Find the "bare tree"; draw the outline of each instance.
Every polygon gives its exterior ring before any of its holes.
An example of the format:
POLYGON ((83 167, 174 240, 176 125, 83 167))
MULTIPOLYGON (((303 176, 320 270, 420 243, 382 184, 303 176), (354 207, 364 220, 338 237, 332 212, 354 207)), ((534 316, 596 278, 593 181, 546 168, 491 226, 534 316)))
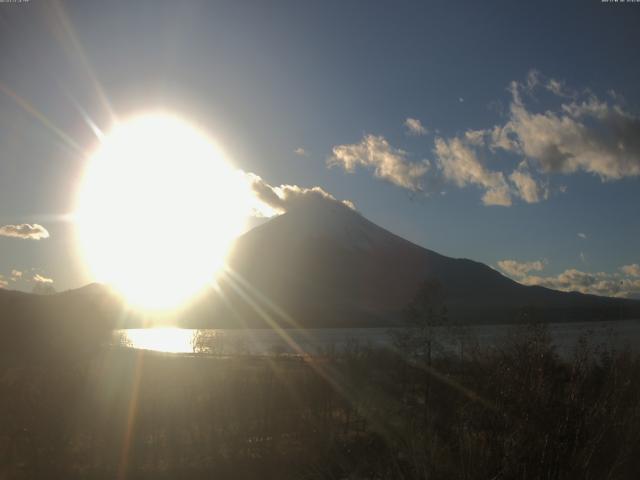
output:
POLYGON ((439 347, 438 338, 438 329, 447 323, 447 311, 443 287, 439 281, 428 279, 422 283, 413 299, 406 308, 406 328, 400 329, 392 333, 394 345, 409 361, 417 362, 424 370, 424 410, 425 422, 428 418, 429 400, 431 384, 433 357, 434 350, 439 347))

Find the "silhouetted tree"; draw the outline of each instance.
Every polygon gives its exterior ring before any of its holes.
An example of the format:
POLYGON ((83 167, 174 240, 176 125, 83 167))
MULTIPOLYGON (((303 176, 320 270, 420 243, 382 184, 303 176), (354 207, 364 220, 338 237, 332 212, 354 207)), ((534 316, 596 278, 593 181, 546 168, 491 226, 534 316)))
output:
POLYGON ((407 355, 423 359, 428 366, 432 366, 433 352, 438 344, 437 337, 438 329, 447 323, 447 311, 443 286, 436 280, 426 280, 422 284, 405 310, 406 320, 406 327, 396 340, 396 344, 407 355))
POLYGON ((424 398, 424 418, 426 423, 428 418, 429 402, 431 383, 434 350, 439 347, 438 338, 438 329, 447 323, 447 311, 443 286, 436 280, 427 279, 423 282, 406 309, 406 328, 394 331, 392 335, 395 346, 409 361, 418 362, 424 370, 423 380, 424 398))

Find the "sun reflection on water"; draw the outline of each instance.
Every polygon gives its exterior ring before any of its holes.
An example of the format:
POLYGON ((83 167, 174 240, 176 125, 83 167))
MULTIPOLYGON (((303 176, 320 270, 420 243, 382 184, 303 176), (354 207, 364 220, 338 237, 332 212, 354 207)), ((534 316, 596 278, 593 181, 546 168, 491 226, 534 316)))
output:
POLYGON ((124 331, 125 340, 132 348, 171 353, 193 353, 194 330, 177 328, 144 328, 142 329, 128 329, 124 331))

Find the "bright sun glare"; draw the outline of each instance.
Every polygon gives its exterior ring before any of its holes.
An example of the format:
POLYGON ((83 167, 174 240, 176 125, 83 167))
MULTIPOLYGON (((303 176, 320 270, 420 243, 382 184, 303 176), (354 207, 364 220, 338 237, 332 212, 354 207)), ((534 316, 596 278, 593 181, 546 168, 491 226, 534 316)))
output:
POLYGON ((132 348, 158 351, 170 353, 188 353, 193 352, 193 341, 194 331, 189 329, 169 328, 148 328, 144 329, 132 329, 126 330, 126 340, 130 343, 132 348))
POLYGON ((220 271, 234 238, 241 233, 250 209, 251 193, 240 172, 231 167, 215 144, 203 133, 178 118, 166 115, 144 115, 120 124, 103 138, 98 149, 89 159, 77 200, 76 218, 81 249, 95 279, 110 285, 136 307, 163 310, 176 308, 193 296, 207 284, 213 282, 220 271))

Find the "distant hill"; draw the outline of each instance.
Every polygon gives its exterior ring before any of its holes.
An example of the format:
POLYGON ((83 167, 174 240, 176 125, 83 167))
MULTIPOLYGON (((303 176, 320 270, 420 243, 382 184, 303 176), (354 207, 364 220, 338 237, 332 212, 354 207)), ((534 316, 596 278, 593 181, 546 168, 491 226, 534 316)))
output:
MULTIPOLYGON (((484 264, 470 260, 450 258, 414 244, 374 224, 358 213, 336 202, 317 202, 279 216, 255 228, 239 238, 228 260, 229 272, 219 280, 219 288, 202 295, 174 320, 185 326, 236 327, 304 326, 308 327, 397 325, 403 321, 403 311, 425 279, 435 279, 442 283, 451 320, 469 323, 500 323, 517 321, 523 308, 535 313, 544 321, 568 321, 625 318, 640 318, 640 301, 554 291, 543 287, 521 285, 484 264)), ((57 322, 98 322, 104 325, 122 326, 141 325, 150 319, 130 311, 104 287, 94 284, 79 289, 48 296, 41 296, 0 290, 0 311, 3 317, 21 318, 42 317, 57 322)))
POLYGON ((117 327, 122 305, 105 286, 92 284, 78 289, 51 295, 41 295, 0 289, 0 361, 18 361, 22 365, 29 362, 45 362, 77 357, 78 353, 87 353, 97 345, 109 339, 113 328, 117 327))

